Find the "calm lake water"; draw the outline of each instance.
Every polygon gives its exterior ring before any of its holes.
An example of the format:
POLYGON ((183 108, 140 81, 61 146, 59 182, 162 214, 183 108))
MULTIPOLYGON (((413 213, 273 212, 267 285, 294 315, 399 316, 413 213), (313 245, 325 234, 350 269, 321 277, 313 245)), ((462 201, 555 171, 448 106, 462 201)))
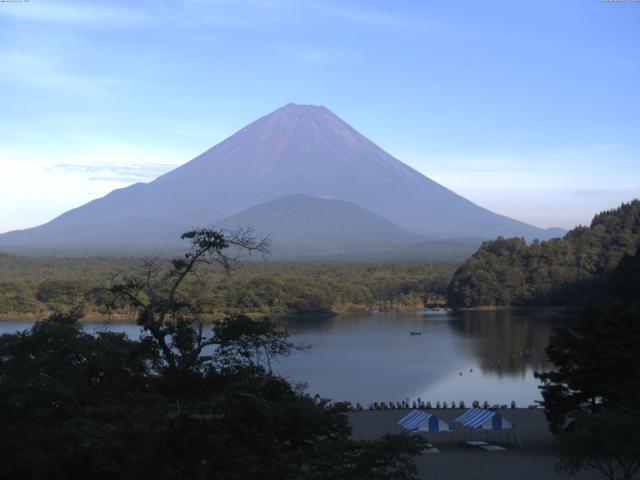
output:
MULTIPOLYGON (((505 404, 515 399, 519 406, 526 406, 541 398, 532 372, 551 368, 544 352, 554 327, 568 325, 570 320, 557 313, 545 311, 514 310, 489 312, 470 311, 464 312, 370 313, 321 319, 302 319, 283 322, 297 342, 310 345, 311 349, 279 361, 273 368, 295 383, 307 383, 309 392, 336 400, 347 400, 367 405, 372 401, 394 401, 406 398, 448 402, 464 400, 468 405, 474 400, 505 404), (419 331, 422 335, 409 335, 419 331)), ((134 325, 86 324, 87 329, 93 331, 108 329, 125 332, 132 337, 139 336, 139 328, 134 325)), ((30 324, 22 322, 0 322, 0 334, 29 328, 30 324)))

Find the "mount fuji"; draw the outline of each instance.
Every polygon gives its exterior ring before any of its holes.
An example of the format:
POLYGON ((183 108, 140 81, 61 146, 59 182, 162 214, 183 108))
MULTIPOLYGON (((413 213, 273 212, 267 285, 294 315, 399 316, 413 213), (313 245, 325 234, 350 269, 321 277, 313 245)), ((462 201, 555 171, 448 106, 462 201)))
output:
POLYGON ((252 226, 246 223, 259 224, 259 233, 272 234, 275 243, 298 244, 319 255, 325 252, 352 251, 354 245, 364 245, 371 252, 417 244, 427 249, 430 241, 440 243, 451 240, 475 243, 500 236, 542 240, 562 235, 561 229, 542 229, 482 208, 434 181, 387 153, 325 107, 289 104, 255 121, 192 160, 148 183, 137 183, 75 208, 40 226, 0 235, 0 249, 10 251, 20 250, 151 251, 180 247, 179 233, 195 226, 252 226))

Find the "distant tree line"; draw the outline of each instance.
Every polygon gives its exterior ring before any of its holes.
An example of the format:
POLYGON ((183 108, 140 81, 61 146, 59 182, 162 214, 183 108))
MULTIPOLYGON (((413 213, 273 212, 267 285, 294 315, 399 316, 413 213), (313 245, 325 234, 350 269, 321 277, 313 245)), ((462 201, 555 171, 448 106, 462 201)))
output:
POLYGON ((577 227, 566 234, 563 238, 540 242, 535 241, 529 245, 521 238, 501 238, 483 243, 476 253, 457 269, 448 288, 448 303, 456 307, 472 307, 490 305, 532 305, 541 306, 564 305, 582 305, 603 298, 607 277, 625 255, 634 253, 640 242, 640 200, 635 200, 612 210, 603 212, 595 216, 589 227, 577 227))
MULTIPOLYGON (((456 266, 452 264, 409 262, 387 263, 359 262, 292 262, 252 261, 238 264, 233 276, 228 276, 218 268, 205 266, 197 278, 189 278, 183 287, 197 300, 204 313, 219 317, 229 314, 268 315, 295 315, 337 313, 352 310, 376 309, 383 310, 413 310, 429 304, 445 304, 446 290, 456 266)), ((127 306, 114 303, 108 287, 119 273, 140 270, 145 262, 141 258, 109 257, 81 258, 23 257, 0 254, 0 318, 26 318, 81 307, 86 318, 128 313, 127 306)))

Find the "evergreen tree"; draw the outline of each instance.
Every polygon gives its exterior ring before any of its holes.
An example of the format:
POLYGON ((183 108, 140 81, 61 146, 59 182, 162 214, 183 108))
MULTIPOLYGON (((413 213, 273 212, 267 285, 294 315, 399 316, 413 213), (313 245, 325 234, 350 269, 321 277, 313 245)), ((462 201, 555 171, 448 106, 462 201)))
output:
POLYGON ((541 380, 545 411, 551 429, 557 437, 562 457, 560 468, 572 472, 588 467, 596 468, 611 479, 630 479, 640 467, 640 380, 636 368, 640 363, 640 248, 635 256, 625 256, 609 280, 607 305, 588 307, 575 328, 557 330, 546 352, 556 368, 552 371, 537 375, 541 380))

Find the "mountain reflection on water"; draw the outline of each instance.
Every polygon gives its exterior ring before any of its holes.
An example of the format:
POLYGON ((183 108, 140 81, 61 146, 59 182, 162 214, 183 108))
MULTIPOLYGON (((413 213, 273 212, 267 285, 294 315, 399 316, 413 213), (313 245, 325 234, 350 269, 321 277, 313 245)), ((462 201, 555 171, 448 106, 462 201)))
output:
POLYGON ((507 403, 514 399, 520 405, 532 403, 541 398, 533 372, 551 368, 544 351, 554 327, 573 323, 570 317, 549 311, 535 310, 501 310, 494 311, 425 312, 411 313, 372 313, 311 320, 303 319, 288 321, 286 325, 299 342, 313 346, 309 352, 294 355, 279 363, 278 370, 291 379, 308 382, 310 391, 334 399, 365 403, 420 397, 424 400, 447 402, 464 400, 468 404, 474 399, 496 403, 507 403))
POLYGON ((550 364, 545 353, 553 328, 567 323, 566 316, 564 322, 557 313, 546 311, 535 311, 503 310, 501 311, 471 311, 461 312, 460 316, 449 323, 450 327, 459 334, 473 340, 472 351, 483 371, 494 373, 500 376, 524 376, 529 370, 540 371, 550 368, 550 364))

